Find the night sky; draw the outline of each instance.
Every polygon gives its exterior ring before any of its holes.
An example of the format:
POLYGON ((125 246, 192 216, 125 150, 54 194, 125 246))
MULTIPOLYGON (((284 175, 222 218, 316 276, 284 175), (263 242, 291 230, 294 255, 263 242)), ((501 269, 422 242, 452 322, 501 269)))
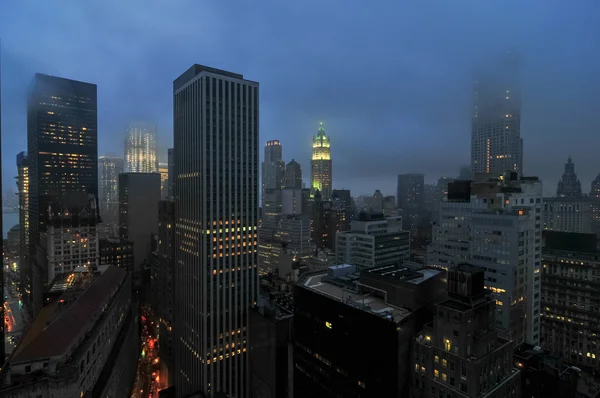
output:
POLYGON ((554 193, 568 155, 572 155, 585 192, 600 170, 600 1, 507 0, 371 1, 180 0, 24 1, 0 1, 0 36, 2 40, 3 169, 4 189, 14 186, 16 153, 26 149, 26 93, 36 71, 98 84, 99 154, 115 153, 122 156, 125 127, 130 120, 141 117, 158 123, 162 161, 172 141, 172 81, 195 62, 243 74, 247 78, 261 83, 261 148, 267 140, 280 139, 286 162, 293 158, 303 166, 304 180, 308 182, 312 136, 322 120, 332 142, 334 188, 350 188, 354 196, 380 189, 385 193, 394 193, 397 173, 422 172, 429 183, 444 175, 457 175, 459 167, 470 163, 470 104, 474 66, 513 47, 523 54, 523 104, 521 133, 524 140, 524 173, 541 177, 544 183, 544 193, 554 193))

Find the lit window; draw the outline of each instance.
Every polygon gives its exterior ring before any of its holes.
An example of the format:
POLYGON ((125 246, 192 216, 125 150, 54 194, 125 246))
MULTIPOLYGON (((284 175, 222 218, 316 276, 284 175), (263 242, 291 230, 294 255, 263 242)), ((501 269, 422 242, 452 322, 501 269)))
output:
POLYGON ((325 322, 326 327, 330 329, 332 329, 332 323, 329 322, 325 322))
POLYGON ((446 382, 447 380, 447 375, 444 373, 442 373, 442 381, 446 382))
POLYGON ((447 367, 447 361, 446 359, 442 359, 442 365, 443 367, 447 367))
POLYGON ((439 363, 439 356, 435 355, 434 357, 434 361, 435 363, 439 363))
POLYGON ((439 378, 439 372, 436 368, 434 371, 434 378, 439 378))
POLYGON ((447 351, 451 351, 451 344, 450 340, 446 339, 445 340, 445 350, 447 351))

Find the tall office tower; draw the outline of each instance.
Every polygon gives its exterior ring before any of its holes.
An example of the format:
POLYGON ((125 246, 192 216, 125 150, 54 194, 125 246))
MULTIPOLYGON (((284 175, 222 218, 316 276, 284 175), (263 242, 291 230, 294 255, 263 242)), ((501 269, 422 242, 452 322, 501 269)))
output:
POLYGON ((441 202, 439 218, 433 227, 431 244, 428 248, 428 265, 436 267, 449 268, 464 263, 475 263, 485 269, 485 284, 497 303, 496 326, 502 330, 502 335, 515 341, 518 345, 525 341, 536 346, 539 341, 540 286, 542 213, 542 184, 536 177, 521 177, 515 172, 506 172, 501 179, 479 174, 482 179, 474 182, 458 181, 449 184, 448 201, 441 202))
POLYGON ((544 244, 542 255, 541 325, 542 329, 541 345, 570 363, 597 369, 600 364, 600 335, 598 335, 597 326, 600 322, 598 289, 600 288, 600 253, 597 249, 596 238, 593 234, 584 234, 544 231, 544 244))
POLYGON ((119 218, 119 199, 118 195, 119 191, 118 186, 119 174, 124 173, 124 164, 123 159, 117 157, 101 156, 99 160, 100 185, 99 189, 100 213, 102 221, 105 225, 109 226, 110 236, 115 236, 119 218))
POLYGON ((237 398, 249 397, 248 333, 249 311, 257 300, 257 242, 259 182, 259 83, 244 79, 242 75, 195 64, 174 81, 174 135, 175 165, 177 186, 175 198, 176 220, 175 322, 175 378, 178 397, 183 397, 199 392, 211 397, 221 391, 237 398))
POLYGON ((285 166, 284 181, 284 188, 302 189, 302 172, 301 165, 293 159, 285 166))
POLYGON ((142 264, 149 256, 151 252, 152 235, 158 233, 158 207, 160 199, 160 175, 156 173, 121 173, 119 177, 119 237, 133 242, 134 248, 134 284, 138 284, 142 264))
POLYGON ((594 203, 593 199, 586 197, 552 197, 548 198, 543 198, 543 230, 550 230, 577 233, 592 233, 594 229, 593 216, 593 207, 594 203))
POLYGON ((423 174, 398 174, 397 194, 396 199, 398 207, 406 211, 409 209, 422 209, 424 202, 424 192, 425 186, 423 174))
POLYGON ((173 148, 169 148, 168 151, 168 197, 171 201, 174 196, 175 190, 175 180, 174 157, 174 152, 173 148))
POLYGON ((319 190, 324 201, 331 197, 332 185, 332 164, 330 143, 330 139, 326 134, 322 123, 321 121, 317 135, 313 137, 311 168, 311 188, 313 192, 319 190))
POLYGON ((97 85, 36 73, 28 99, 27 131, 30 188, 29 203, 29 213, 30 255, 32 278, 31 276, 34 315, 41 309, 48 271, 42 256, 37 256, 37 247, 40 243, 40 233, 46 231, 48 219, 48 209, 51 204, 74 192, 85 192, 97 202, 98 198, 97 110, 97 85))
POLYGON ((472 115, 471 162, 471 173, 491 173, 497 176, 507 171, 514 171, 523 174, 523 143, 520 133, 521 108, 520 65, 519 55, 515 51, 510 51, 496 64, 488 69, 488 72, 480 73, 475 82, 472 115))
POLYGON ((19 214, 20 236, 19 261, 20 289, 22 297, 22 301, 27 311, 31 312, 30 298, 31 284, 30 275, 31 277, 29 258, 29 167, 28 158, 26 152, 20 152, 16 158, 18 173, 17 180, 19 200, 19 214))
POLYGON ((335 250, 338 262, 352 265, 359 269, 394 265, 398 265, 409 259, 410 249, 410 232, 402 230, 402 217, 391 217, 386 219, 375 219, 353 220, 349 231, 338 232, 335 237, 336 241, 335 250))
POLYGON ((161 185, 161 200, 165 200, 168 196, 169 172, 168 163, 159 163, 159 170, 161 185))
POLYGON ((575 172, 575 166, 570 156, 569 157, 567 162, 565 165, 565 170, 561 179, 558 183, 557 188, 556 197, 568 197, 573 198, 582 196, 581 184, 575 172))
POLYGON ((466 265, 461 265, 447 271, 448 300, 435 305, 433 324, 428 324, 418 335, 414 342, 411 390, 412 397, 516 398, 520 396, 520 371, 513 366, 513 357, 514 341, 498 336, 495 326, 495 319, 498 309, 493 299, 489 297, 484 287, 484 270, 466 265))
POLYGON ((262 198, 263 208, 265 205, 265 191, 270 190, 281 190, 284 186, 285 163, 282 159, 282 147, 279 140, 274 140, 270 141, 267 141, 264 151, 264 160, 262 164, 262 198))
POLYGON ((143 122, 133 122, 128 127, 125 142, 125 172, 132 173, 158 173, 157 139, 157 130, 155 125, 143 122))

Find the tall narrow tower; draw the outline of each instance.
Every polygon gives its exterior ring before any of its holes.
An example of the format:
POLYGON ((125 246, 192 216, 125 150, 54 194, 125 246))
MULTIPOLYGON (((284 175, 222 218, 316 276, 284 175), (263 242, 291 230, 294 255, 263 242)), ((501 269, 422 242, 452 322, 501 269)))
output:
POLYGON ((321 121, 317 135, 313 137, 313 147, 311 165, 311 189, 313 193, 318 190, 320 191, 322 199, 326 200, 331 197, 332 185, 332 166, 330 142, 330 138, 326 134, 322 123, 321 121))
POLYGON ((178 398, 200 392, 211 398, 218 392, 224 392, 235 398, 249 398, 248 324, 250 308, 256 304, 258 283, 257 268, 257 241, 259 186, 259 83, 244 79, 242 75, 199 65, 194 65, 174 81, 174 142, 176 183, 175 206, 175 228, 176 252, 174 318, 175 374, 178 398))
POLYGON ((498 64, 488 68, 486 73, 480 74, 475 82, 472 115, 471 168, 472 174, 479 173, 487 173, 500 175, 507 171, 515 171, 523 175, 523 143, 520 134, 521 105, 520 70, 520 60, 517 53, 511 51, 506 54, 498 64))

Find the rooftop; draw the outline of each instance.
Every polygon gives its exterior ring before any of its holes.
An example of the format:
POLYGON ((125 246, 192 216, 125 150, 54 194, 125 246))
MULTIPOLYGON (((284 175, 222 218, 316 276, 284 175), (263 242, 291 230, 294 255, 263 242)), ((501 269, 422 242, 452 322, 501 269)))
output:
POLYGON ((329 282, 325 280, 327 277, 327 273, 311 274, 304 279, 299 283, 306 288, 313 291, 333 299, 344 303, 380 317, 390 319, 397 323, 400 322, 411 314, 409 310, 392 306, 386 303, 383 299, 367 294, 360 294, 329 282))
POLYGON ((61 309, 61 297, 72 294, 72 291, 66 291, 55 300, 43 307, 40 313, 35 319, 9 361, 15 363, 35 361, 62 355, 75 343, 76 339, 92 326, 89 322, 91 317, 104 307, 111 299, 114 293, 126 277, 126 270, 112 266, 107 268, 104 272, 96 277, 86 290, 82 291, 80 295, 66 308, 61 309), (58 316, 54 317, 57 310, 61 312, 58 316))

